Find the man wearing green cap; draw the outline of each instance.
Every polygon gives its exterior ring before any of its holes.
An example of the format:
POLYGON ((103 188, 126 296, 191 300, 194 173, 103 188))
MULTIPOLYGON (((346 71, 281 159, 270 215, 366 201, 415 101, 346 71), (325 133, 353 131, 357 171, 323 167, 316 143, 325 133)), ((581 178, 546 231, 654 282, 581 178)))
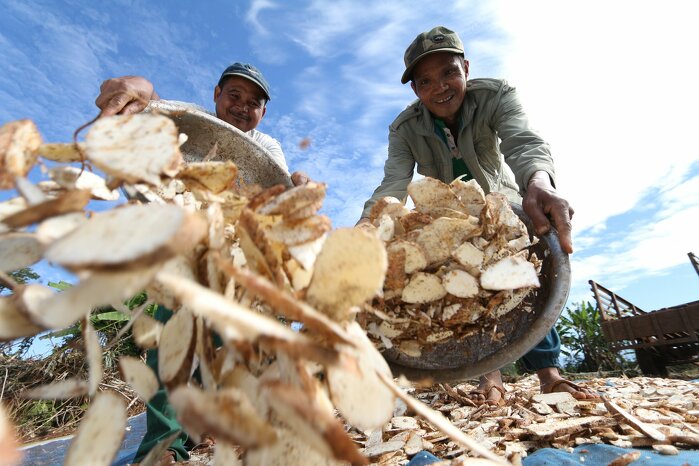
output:
MULTIPOLYGON (((572 207, 556 193, 554 164, 548 144, 531 128, 514 88, 502 79, 474 79, 467 82, 469 63, 465 58, 463 44, 455 32, 440 26, 419 34, 406 50, 404 58, 406 68, 401 79, 402 84, 409 82, 418 99, 406 108, 389 127, 389 145, 383 180, 366 204, 359 223, 367 221, 371 208, 376 201, 386 196, 404 199, 415 168, 422 175, 439 179, 448 183, 459 177, 466 181, 474 178, 485 192, 502 192, 512 201, 520 202, 533 223, 537 234, 545 234, 554 225, 564 252, 572 253, 571 228, 572 207)), ((579 399, 595 397, 592 393, 562 378, 556 367, 560 350, 560 339, 553 328, 545 339, 523 357, 525 367, 538 373, 542 393, 566 391, 579 399)), ((500 370, 481 376, 479 390, 472 395, 476 401, 492 404, 502 404, 504 391, 500 370)))

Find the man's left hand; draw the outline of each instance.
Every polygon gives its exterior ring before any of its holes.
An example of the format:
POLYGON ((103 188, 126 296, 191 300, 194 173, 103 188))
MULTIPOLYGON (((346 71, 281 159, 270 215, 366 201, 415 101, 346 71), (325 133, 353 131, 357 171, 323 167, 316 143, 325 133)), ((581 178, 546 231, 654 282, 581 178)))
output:
POLYGON ((530 178, 523 201, 523 209, 532 221, 537 235, 547 234, 551 227, 551 219, 557 231, 560 244, 563 251, 569 254, 573 253, 572 238, 572 226, 571 221, 574 211, 566 200, 560 197, 551 183, 549 176, 546 172, 538 171, 530 178))

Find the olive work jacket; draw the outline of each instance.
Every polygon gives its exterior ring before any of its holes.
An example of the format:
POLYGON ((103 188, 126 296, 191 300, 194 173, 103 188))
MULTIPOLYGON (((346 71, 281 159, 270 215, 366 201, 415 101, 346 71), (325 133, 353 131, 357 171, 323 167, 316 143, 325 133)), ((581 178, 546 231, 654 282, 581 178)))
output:
MULTIPOLYGON (((520 202, 529 178, 537 171, 542 170, 548 173, 555 187, 555 176, 554 165, 549 146, 530 125, 529 121, 518 99, 515 89, 504 80, 494 79, 475 79, 467 82, 467 90, 461 109, 461 125, 457 140, 458 151, 472 175, 485 192, 502 192, 513 202, 520 202)), ((388 157, 385 163, 383 181, 365 204, 362 216, 368 218, 372 205, 382 197, 391 196, 404 201, 416 165, 419 174, 449 183, 454 179, 451 151, 445 142, 435 131, 435 121, 428 109, 417 99, 401 113, 389 127, 388 157)))

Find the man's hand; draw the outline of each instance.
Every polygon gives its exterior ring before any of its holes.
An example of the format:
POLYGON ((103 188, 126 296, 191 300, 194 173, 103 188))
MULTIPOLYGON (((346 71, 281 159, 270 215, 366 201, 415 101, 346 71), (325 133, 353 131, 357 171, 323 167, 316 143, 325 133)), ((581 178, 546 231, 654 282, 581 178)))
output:
POLYGON ((147 105, 150 100, 159 100, 159 97, 154 90, 152 83, 143 77, 135 76, 123 76, 125 77, 114 78, 104 81, 100 87, 100 94, 96 99, 95 103, 101 110, 100 117, 116 115, 116 114, 125 115, 141 112, 147 105))
POLYGON ((537 235, 547 234, 551 226, 550 218, 557 231, 560 244, 563 250, 570 255, 573 251, 571 234, 572 230, 571 221, 574 211, 567 201, 558 195, 553 186, 547 173, 539 170, 530 178, 523 201, 523 208, 532 221, 537 235))
POLYGON ((299 186, 305 184, 306 184, 310 181, 311 181, 307 174, 304 174, 306 173, 299 171, 295 172, 291 174, 291 179, 294 186, 299 186))

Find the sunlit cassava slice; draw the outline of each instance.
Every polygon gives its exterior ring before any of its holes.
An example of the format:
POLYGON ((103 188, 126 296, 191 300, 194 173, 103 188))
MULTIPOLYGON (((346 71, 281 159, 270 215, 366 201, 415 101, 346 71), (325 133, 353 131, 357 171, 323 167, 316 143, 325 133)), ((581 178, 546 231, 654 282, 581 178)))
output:
POLYGON ((387 268, 387 256, 383 243, 377 238, 361 230, 352 228, 336 229, 329 234, 315 263, 313 276, 306 295, 307 300, 313 305, 336 321, 343 321, 348 319, 350 307, 361 304, 375 295, 381 290, 387 268))
POLYGON ((299 218, 308 217, 314 214, 321 206, 322 201, 325 197, 326 185, 321 183, 310 182, 305 184, 289 189, 276 196, 260 206, 257 210, 258 213, 265 215, 281 215, 287 218, 299 218), (300 216, 299 212, 306 213, 300 216))
POLYGON ((408 214, 410 211, 401 201, 394 197, 387 196, 380 199, 372 206, 369 217, 369 219, 372 223, 383 215, 387 215, 394 220, 408 214))
POLYGON ((178 419, 188 433, 196 438, 201 438, 202 434, 206 433, 235 445, 239 445, 248 448, 255 448, 264 447, 274 442, 276 438, 273 428, 260 416, 242 391, 232 388, 221 389, 217 392, 204 392, 192 386, 183 386, 176 387, 169 395, 169 401, 176 410, 178 419))
POLYGON ((109 211, 96 214, 86 222, 48 247, 44 256, 50 261, 71 269, 91 268, 89 269, 139 267, 164 261, 180 252, 189 251, 207 232, 206 222, 199 215, 186 213, 183 209, 171 204, 165 205, 146 204, 148 205, 129 205, 109 211))
POLYGON ((27 201, 28 205, 32 205, 39 204, 47 200, 48 200, 48 195, 38 186, 29 181, 26 177, 18 176, 15 179, 15 190, 27 201))
MULTIPOLYGON (((194 273, 195 267, 193 259, 181 254, 170 259, 161 266, 160 271, 169 273, 187 278, 192 280, 196 280, 194 273)), ((154 281, 149 284, 147 290, 148 296, 155 302, 169 309, 175 309, 180 306, 178 301, 168 288, 161 286, 159 282, 154 281)))
POLYGON ((493 234, 497 231, 498 235, 502 236, 508 241, 528 234, 527 228, 524 224, 511 208, 510 203, 506 196, 501 193, 493 192, 486 195, 486 211, 483 217, 484 228, 487 236, 493 234))
POLYGON ((478 223, 474 223, 469 220, 442 217, 436 219, 422 228, 416 236, 414 241, 420 245, 425 252, 429 265, 433 265, 447 260, 455 249, 468 239, 480 234, 481 229, 478 223))
POLYGON ((237 166, 232 161, 211 161, 207 162, 193 162, 187 163, 177 175, 188 187, 208 190, 214 193, 219 193, 233 186, 238 174, 237 166))
POLYGON ((475 217, 479 217, 485 204, 485 193, 475 179, 465 182, 462 180, 454 180, 450 185, 451 189, 455 192, 465 207, 465 212, 475 217))
POLYGON ((98 175, 86 170, 81 170, 80 168, 71 166, 58 166, 49 170, 49 174, 56 183, 65 189, 80 189, 89 190, 95 199, 106 200, 118 200, 121 194, 116 190, 109 189, 105 180, 98 175))
POLYGON ((327 239, 327 235, 323 235, 317 239, 312 241, 294 246, 289 246, 288 249, 290 255, 308 272, 313 272, 315 262, 319 253, 322 249, 325 241, 327 239))
POLYGON ((84 338, 86 360, 88 364, 88 393, 92 398, 96 393, 103 376, 103 372, 102 349, 96 331, 88 318, 83 321, 83 340, 84 338))
POLYGON ((478 280, 469 273, 465 271, 456 269, 446 272, 442 278, 442 284, 447 292, 452 295, 462 298, 470 298, 476 296, 479 292, 478 280))
POLYGON ((290 430, 283 428, 276 428, 275 432, 277 439, 274 443, 262 448, 249 450, 246 454, 244 464, 247 466, 346 466, 347 463, 331 459, 321 454, 315 449, 304 442, 302 438, 290 430))
POLYGON ((283 423, 290 427, 307 444, 316 449, 325 457, 333 457, 339 460, 347 461, 353 465, 362 465, 368 463, 367 459, 360 453, 356 445, 347 434, 342 423, 333 415, 315 405, 306 392, 300 388, 279 382, 266 383, 262 390, 266 393, 268 402, 283 423))
POLYGON ((8 227, 13 229, 25 227, 49 218, 62 215, 68 213, 81 211, 87 204, 91 197, 91 192, 84 190, 72 190, 66 192, 58 197, 41 203, 29 206, 25 209, 10 215, 2 219, 2 223, 8 227))
POLYGON ((218 264, 222 271, 234 278, 244 287, 270 305, 277 312, 291 320, 301 322, 310 330, 317 333, 332 343, 340 341, 349 344, 353 344, 344 331, 338 324, 290 294, 281 290, 273 285, 270 281, 245 269, 236 267, 221 259, 218 264))
MULTIPOLYGON (((80 162, 83 158, 75 143, 45 143, 40 146, 37 153, 42 157, 52 161, 68 163, 71 162, 80 162)), ((81 142, 76 144, 84 151, 85 144, 81 142)))
POLYGON ((213 465, 240 466, 244 466, 238 454, 239 447, 233 445, 227 442, 218 439, 214 450, 213 461, 213 465))
POLYGON ((165 325, 146 314, 142 314, 134 320, 132 331, 132 334, 135 342, 142 350, 155 348, 159 345, 160 337, 164 326, 165 325))
POLYGON ((384 373, 376 373, 382 383, 397 397, 401 399, 413 412, 422 417, 454 441, 472 452, 489 460, 498 465, 511 465, 506 459, 501 457, 484 447, 476 440, 466 435, 439 412, 434 410, 425 404, 407 394, 399 387, 395 383, 392 378, 384 373))
POLYGON ((466 242, 453 251, 452 256, 463 266, 471 273, 475 276, 480 275, 480 270, 485 256, 484 253, 470 242, 466 242))
POLYGON ((376 376, 380 372, 391 378, 391 372, 386 362, 367 337, 365 333, 356 322, 346 324, 348 333, 355 339, 356 347, 339 344, 335 346, 341 349, 341 363, 327 368, 327 381, 331 399, 339 411, 350 424, 360 429, 373 429, 383 425, 392 417, 395 401, 395 397, 376 376), (371 392, 371 396, 365 395, 371 392))
POLYGON ((464 206, 450 186, 434 178, 426 177, 414 181, 409 184, 407 188, 408 193, 413 200, 418 211, 435 207, 442 207, 460 211, 464 211, 464 206))
POLYGON ((480 282, 482 287, 489 290, 509 290, 527 287, 539 287, 540 285, 535 266, 519 255, 504 258, 484 270, 480 277, 480 282))
POLYGON ((16 300, 10 297, 0 297, 0 342, 8 342, 23 337, 31 336, 40 332, 44 329, 37 325, 30 320, 25 313, 20 311, 17 307, 16 300))
POLYGON ((446 296, 447 292, 442 283, 440 278, 433 274, 422 272, 417 272, 411 276, 410 280, 404 288, 402 292, 401 299, 407 303, 426 303, 438 300, 446 296))
POLYGON ((297 221, 287 221, 275 223, 267 232, 268 237, 272 240, 291 246, 302 244, 315 240, 319 238, 331 229, 331 221, 328 217, 321 215, 316 215, 297 221))
POLYGON ((31 388, 22 392, 21 397, 29 399, 53 399, 57 400, 68 399, 79 396, 83 396, 88 394, 88 383, 85 379, 70 378, 31 388))
POLYGON ((158 351, 158 363, 159 377, 162 382, 169 385, 186 382, 189 378, 195 344, 195 324, 193 314, 185 307, 181 307, 165 324, 161 333, 158 351))
POLYGON ((7 123, 0 127, 0 190, 11 189, 15 186, 14 178, 18 176, 23 177, 27 175, 35 163, 37 158, 36 152, 42 142, 41 136, 35 124, 30 120, 24 119, 7 123))
POLYGON ((41 259, 44 248, 37 238, 36 234, 28 233, 9 233, 11 234, 0 235, 0 271, 11 272, 31 265, 37 262, 41 259))
POLYGON ((6 413, 4 406, 0 403, 0 464, 8 466, 19 465, 23 454, 18 450, 18 442, 17 442, 15 429, 6 413))
POLYGON ((401 249, 405 251, 405 260, 404 269, 405 273, 410 274, 424 269, 427 265, 427 261, 425 253, 422 248, 422 247, 415 243, 403 240, 396 240, 386 247, 389 254, 393 251, 401 249))
POLYGON ((119 395, 111 392, 100 392, 93 400, 88 410, 79 426, 76 434, 67 451, 64 464, 82 466, 93 466, 110 465, 119 449, 125 432, 127 419, 125 403, 119 395))
POLYGON ((158 380, 154 372, 139 358, 131 356, 121 356, 119 362, 119 369, 124 381, 131 386, 140 399, 144 402, 148 402, 158 390, 159 386, 158 380))
POLYGON ((73 212, 47 219, 40 223, 36 230, 37 239, 42 243, 46 245, 50 244, 59 238, 69 233, 88 220, 83 212, 73 212))
POLYGON ((85 138, 85 149, 89 160, 96 166, 112 177, 131 183, 144 182, 153 185, 159 185, 161 175, 174 176, 181 168, 183 161, 179 148, 178 131, 173 121, 166 116, 151 114, 136 114, 125 116, 120 115, 98 119, 90 129, 85 138))
POLYGON ((104 272, 94 272, 74 286, 59 293, 53 293, 50 288, 29 285, 24 291, 21 302, 22 308, 33 322, 48 329, 62 329, 82 318, 94 307, 107 305, 127 299, 142 291, 151 280, 156 272, 156 268, 145 268, 137 271, 104 272))

